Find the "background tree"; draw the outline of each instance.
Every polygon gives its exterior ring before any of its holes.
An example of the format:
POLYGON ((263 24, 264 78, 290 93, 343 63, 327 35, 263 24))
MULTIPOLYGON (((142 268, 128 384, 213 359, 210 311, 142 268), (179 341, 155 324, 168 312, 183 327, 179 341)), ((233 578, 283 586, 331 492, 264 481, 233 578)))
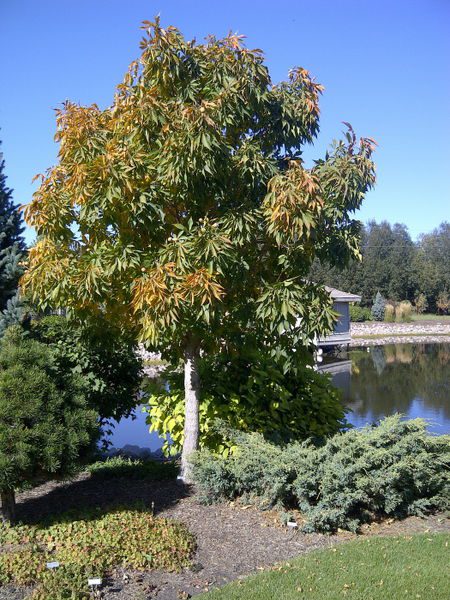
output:
POLYGON ((313 281, 362 295, 362 306, 370 306, 377 291, 393 302, 404 300, 414 301, 422 292, 431 311, 436 311, 438 296, 450 286, 449 260, 450 246, 450 225, 444 222, 431 233, 420 236, 417 244, 412 241, 406 226, 402 224, 377 223, 371 220, 364 228, 361 235, 361 244, 362 258, 361 262, 353 261, 349 267, 343 268, 333 267, 327 262, 314 261, 311 268, 310 277, 313 281))
POLYGON ((0 351, 0 489, 3 519, 12 522, 15 517, 15 490, 23 485, 43 481, 47 478, 70 475, 95 447, 95 443, 98 436, 98 424, 96 412, 87 407, 79 377, 67 373, 63 374, 55 372, 52 354, 47 346, 25 336, 20 326, 12 326, 5 334, 0 351))
POLYGON ((426 295, 424 293, 420 293, 416 296, 415 301, 415 309, 417 313, 418 314, 422 314, 425 312, 428 307, 428 303, 426 295))
POLYGON ((16 295, 19 278, 22 274, 23 270, 20 263, 23 259, 25 250, 25 244, 22 234, 24 230, 22 226, 21 217, 18 207, 14 203, 12 199, 12 190, 6 186, 6 176, 4 172, 5 164, 2 153, 0 151, 0 312, 5 310, 8 302, 12 297, 16 295))
POLYGON ((436 303, 437 309, 441 314, 446 314, 449 312, 450 306, 450 295, 448 291, 446 290, 442 290, 444 291, 439 292, 436 303))
POLYGON ((433 231, 420 237, 416 256, 415 267, 417 275, 417 287, 426 294, 429 305, 431 310, 437 310, 437 299, 440 292, 450 289, 450 223, 444 221, 433 231))
POLYGON ((307 170, 301 158, 301 146, 312 142, 318 130, 320 87, 303 68, 292 69, 287 80, 273 86, 261 51, 246 49, 238 35, 219 40, 210 36, 204 44, 188 41, 173 26, 163 30, 158 22, 145 24, 141 58, 130 66, 110 108, 82 107, 69 102, 58 112, 56 137, 60 143, 59 164, 43 175, 41 185, 25 212, 27 222, 37 230, 39 240, 30 253, 30 267, 22 282, 42 307, 61 306, 84 320, 100 315, 130 330, 173 364, 184 361, 186 410, 182 467, 183 478, 189 479, 187 456, 198 446, 200 388, 199 358, 227 345, 239 344, 248 332, 278 353, 281 345, 307 342, 313 335, 328 331, 333 322, 332 301, 322 288, 306 280, 314 256, 342 265, 358 253, 360 223, 351 217, 376 179, 371 156, 375 144, 369 139, 357 140, 350 126, 345 141, 336 142, 330 152, 307 170))

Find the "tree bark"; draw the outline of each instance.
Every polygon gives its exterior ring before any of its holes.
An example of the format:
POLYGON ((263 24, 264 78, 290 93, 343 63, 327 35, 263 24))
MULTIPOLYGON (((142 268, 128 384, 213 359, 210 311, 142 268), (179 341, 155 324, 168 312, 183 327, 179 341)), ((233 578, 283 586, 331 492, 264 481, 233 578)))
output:
POLYGON ((16 510, 15 494, 13 489, 2 489, 0 492, 1 501, 2 505, 2 513, 1 517, 3 522, 7 522, 12 524, 15 522, 16 510))
POLYGON ((200 380, 198 368, 199 350, 198 345, 190 344, 186 347, 184 359, 184 377, 185 399, 185 415, 184 440, 181 461, 181 468, 180 479, 186 484, 192 483, 191 467, 188 459, 191 453, 198 449, 199 441, 199 411, 200 389, 200 380))

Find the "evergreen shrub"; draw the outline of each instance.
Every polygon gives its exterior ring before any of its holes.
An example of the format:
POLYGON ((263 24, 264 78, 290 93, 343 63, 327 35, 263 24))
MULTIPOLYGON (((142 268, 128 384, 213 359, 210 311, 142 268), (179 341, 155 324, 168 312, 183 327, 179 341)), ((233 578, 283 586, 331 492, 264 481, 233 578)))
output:
POLYGON ((444 510, 449 508, 450 494, 450 436, 434 436, 427 433, 425 420, 402 420, 398 414, 382 420, 378 426, 368 426, 362 429, 353 429, 333 436, 322 445, 305 442, 278 446, 266 440, 259 434, 236 434, 237 451, 229 457, 217 456, 205 449, 192 456, 193 471, 201 499, 206 502, 240 498, 247 502, 252 501, 262 507, 298 508, 305 519, 304 531, 334 532, 339 528, 357 531, 362 523, 384 516, 404 517, 408 515, 422 515, 436 509, 444 510))
POLYGON ((383 297, 379 291, 378 291, 375 298, 371 311, 372 315, 374 321, 384 321, 386 301, 383 297))
POLYGON ((14 492, 23 486, 35 484, 52 478, 69 476, 75 472, 83 462, 89 460, 94 451, 99 434, 97 413, 87 405, 80 375, 55 370, 54 357, 47 346, 26 336, 20 326, 14 325, 6 331, 0 350, 0 491, 2 499, 3 519, 14 521, 14 492))

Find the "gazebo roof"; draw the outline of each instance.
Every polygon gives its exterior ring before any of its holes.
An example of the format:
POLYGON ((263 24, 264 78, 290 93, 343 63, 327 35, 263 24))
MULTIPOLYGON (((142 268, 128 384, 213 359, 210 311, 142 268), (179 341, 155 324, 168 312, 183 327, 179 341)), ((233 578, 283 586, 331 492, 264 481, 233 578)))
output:
POLYGON ((325 286, 326 291, 330 294, 332 299, 336 301, 345 302, 361 302, 361 296, 353 294, 332 288, 328 286, 325 286))

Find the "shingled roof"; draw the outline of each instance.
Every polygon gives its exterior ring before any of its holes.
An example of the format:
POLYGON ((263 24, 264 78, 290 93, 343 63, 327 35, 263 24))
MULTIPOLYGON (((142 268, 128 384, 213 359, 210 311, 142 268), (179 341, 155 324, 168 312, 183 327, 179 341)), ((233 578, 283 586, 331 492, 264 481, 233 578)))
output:
POLYGON ((354 294, 349 293, 329 287, 330 286, 325 286, 326 291, 330 294, 332 299, 336 301, 345 302, 361 302, 361 296, 354 294))

